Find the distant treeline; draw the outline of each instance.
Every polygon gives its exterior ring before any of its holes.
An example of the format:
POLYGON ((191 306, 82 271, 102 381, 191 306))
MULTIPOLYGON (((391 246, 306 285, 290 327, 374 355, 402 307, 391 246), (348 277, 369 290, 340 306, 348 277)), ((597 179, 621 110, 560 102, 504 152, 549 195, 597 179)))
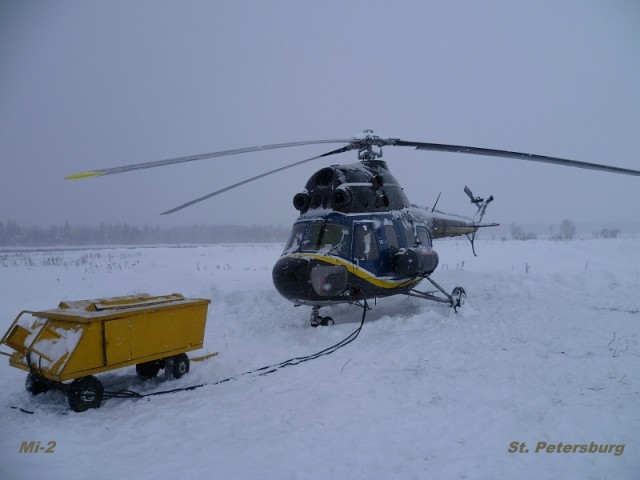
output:
POLYGON ((46 227, 36 226, 24 227, 12 220, 0 222, 0 247, 18 246, 31 247, 60 246, 111 245, 195 244, 226 243, 265 243, 286 241, 290 229, 282 226, 201 225, 170 227, 151 226, 147 225, 139 226, 126 223, 108 224, 103 223, 98 226, 72 226, 68 223, 62 226, 50 226, 46 227))

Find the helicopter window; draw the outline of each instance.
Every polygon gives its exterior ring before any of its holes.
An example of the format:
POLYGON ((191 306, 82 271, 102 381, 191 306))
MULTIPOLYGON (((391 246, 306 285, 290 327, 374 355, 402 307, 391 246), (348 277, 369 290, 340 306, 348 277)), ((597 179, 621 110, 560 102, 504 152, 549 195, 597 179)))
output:
POLYGON ((422 226, 418 226, 417 228, 416 226, 416 234, 419 244, 423 246, 431 247, 432 243, 430 235, 426 227, 422 226))
POLYGON ((412 247, 417 244, 416 243, 416 238, 413 229, 411 225, 405 224, 404 228, 406 241, 408 247, 412 247))
POLYGON ((384 225, 385 234, 387 239, 388 249, 397 251, 399 248, 398 238, 395 229, 393 225, 384 225))
POLYGON ((292 252, 299 251, 302 244, 303 239, 304 235, 307 225, 304 223, 296 223, 293 227, 288 241, 284 251, 287 252, 292 252))
POLYGON ((378 239, 372 227, 366 224, 356 224, 355 227, 354 257, 358 260, 376 260, 379 256, 378 239))
POLYGON ((345 257, 349 254, 350 240, 349 229, 340 224, 321 222, 314 222, 310 224, 306 234, 302 236, 301 245, 301 250, 306 251, 322 251, 329 254, 334 253, 345 257))

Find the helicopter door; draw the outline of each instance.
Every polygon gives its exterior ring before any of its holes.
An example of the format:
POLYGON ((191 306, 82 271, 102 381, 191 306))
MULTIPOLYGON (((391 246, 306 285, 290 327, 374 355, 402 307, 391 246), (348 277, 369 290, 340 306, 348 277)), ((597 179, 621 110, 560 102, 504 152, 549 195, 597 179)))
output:
POLYGON ((354 263, 367 270, 372 272, 376 271, 375 265, 379 258, 380 254, 378 237, 375 232, 373 222, 367 221, 361 222, 354 222, 354 232, 352 253, 354 263))

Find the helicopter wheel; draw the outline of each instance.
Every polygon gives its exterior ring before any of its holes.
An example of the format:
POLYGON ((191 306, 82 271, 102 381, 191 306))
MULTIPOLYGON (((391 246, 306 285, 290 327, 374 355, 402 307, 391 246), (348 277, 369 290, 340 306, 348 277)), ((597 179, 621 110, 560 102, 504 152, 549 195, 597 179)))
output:
POLYGON ((466 298, 466 293, 463 287, 455 287, 452 292, 451 297, 452 306, 455 312, 465 304, 466 298))
POLYGON ((322 326, 330 326, 335 324, 334 320, 330 317, 329 316, 325 317, 317 316, 317 318, 316 319, 311 321, 311 326, 315 328, 315 327, 322 326))
POLYGON ((324 326, 328 326, 336 324, 335 323, 332 317, 326 316, 328 317, 322 317, 320 323, 320 325, 324 326))
POLYGON ((323 317, 319 315, 319 306, 314 306, 312 310, 311 317, 311 326, 313 327, 334 325, 334 321, 331 317, 327 316, 328 317, 323 317))

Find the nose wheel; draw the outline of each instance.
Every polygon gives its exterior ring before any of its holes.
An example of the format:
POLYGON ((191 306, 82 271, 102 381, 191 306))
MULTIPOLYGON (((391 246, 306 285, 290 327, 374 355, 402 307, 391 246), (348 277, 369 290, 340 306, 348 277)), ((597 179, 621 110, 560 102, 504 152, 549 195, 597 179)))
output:
POLYGON ((312 327, 327 326, 334 325, 334 320, 329 316, 324 317, 319 315, 319 306, 313 306, 312 309, 310 321, 312 327))

